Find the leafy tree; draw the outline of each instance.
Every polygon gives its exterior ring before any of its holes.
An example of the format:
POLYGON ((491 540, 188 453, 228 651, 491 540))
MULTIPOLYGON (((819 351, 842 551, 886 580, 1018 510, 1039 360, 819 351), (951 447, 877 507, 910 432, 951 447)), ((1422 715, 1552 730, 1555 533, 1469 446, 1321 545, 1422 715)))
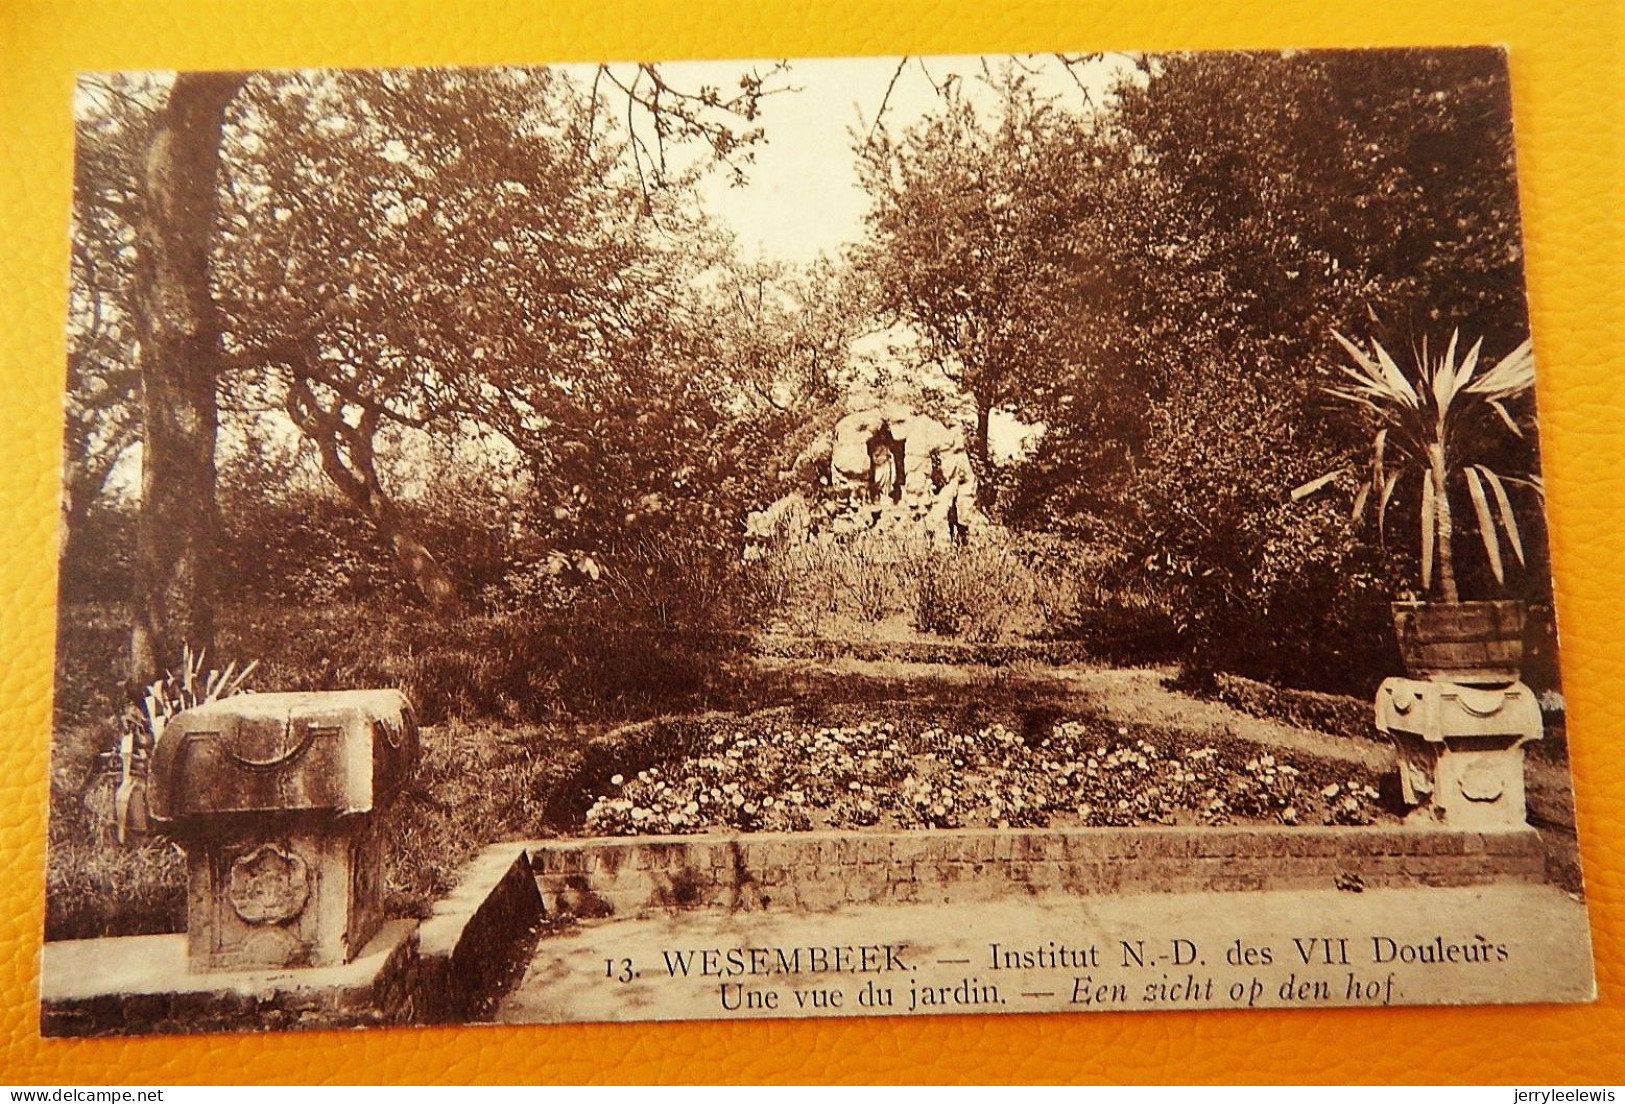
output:
POLYGON ((1265 350, 1275 363, 1290 365, 1328 350, 1331 328, 1349 329, 1373 314, 1407 340, 1429 331, 1457 328, 1487 334, 1491 344, 1515 345, 1525 330, 1517 199, 1512 168, 1510 105, 1503 57, 1491 49, 1415 51, 1342 51, 1278 54, 1180 55, 1164 60, 1148 84, 1122 91, 1112 122, 1116 140, 1146 164, 1134 202, 1142 215, 1122 263, 1140 272, 1140 318, 1161 312, 1173 327, 1210 329, 1228 340, 1245 334, 1268 343, 1265 350))
POLYGON ((66 570, 90 553, 83 543, 89 511, 102 499, 114 470, 139 440, 139 369, 137 363, 137 320, 132 299, 134 293, 135 221, 140 200, 134 166, 150 139, 153 112, 138 86, 126 92, 88 78, 81 87, 85 102, 76 122, 76 153, 65 408, 64 483, 60 561, 66 570))
POLYGON ((1088 177, 1086 134, 1035 89, 1026 73, 1013 66, 988 80, 997 106, 984 112, 958 79, 944 82, 941 107, 899 137, 879 125, 858 147, 860 178, 872 202, 866 218, 869 239, 857 253, 857 263, 869 272, 887 318, 909 325, 921 338, 926 359, 965 391, 975 406, 974 454, 985 468, 988 461, 988 427, 991 411, 1019 400, 1030 380, 1071 375, 1083 356, 1082 332, 1071 296, 1084 224, 1076 220, 1088 177))
POLYGON ((379 472, 380 431, 391 424, 454 437, 464 425, 503 435, 542 464, 557 457, 560 407, 580 407, 585 389, 605 385, 639 335, 638 297, 649 292, 635 228, 626 227, 623 212, 638 210, 625 184, 614 184, 594 137, 571 129, 587 110, 554 71, 428 70, 280 75, 253 89, 232 151, 242 156, 228 200, 224 279, 237 361, 269 374, 250 383, 279 398, 291 420, 317 445, 323 469, 335 485, 375 526, 432 609, 455 609, 457 587, 407 525, 379 472))
POLYGON ((1358 621, 1354 606, 1374 600, 1369 567, 1355 562, 1344 524, 1324 509, 1283 517, 1286 494, 1312 454, 1327 463, 1359 442, 1324 411, 1315 367, 1338 359, 1331 331, 1374 333, 1390 348, 1446 338, 1453 329, 1485 335, 1487 347, 1516 347, 1526 332, 1505 61, 1495 50, 1170 55, 1145 59, 1105 102, 1070 113, 1032 93, 1019 70, 998 76, 998 110, 982 115, 959 85, 946 87, 941 109, 899 139, 880 129, 861 152, 872 208, 863 260, 876 275, 888 309, 913 326, 977 404, 979 421, 1001 404, 1045 427, 1037 456, 1002 474, 1002 515, 1014 524, 1069 529, 1115 543, 1141 586, 1176 593, 1180 640, 1207 654, 1246 633, 1276 631, 1255 613, 1296 609, 1283 638, 1313 645, 1312 624, 1358 621))
POLYGON ((1297 410, 1313 389, 1306 367, 1338 358, 1331 331, 1375 332, 1393 348, 1460 329, 1485 334, 1490 345, 1516 346, 1526 328, 1505 67, 1490 49, 1174 55, 1149 59, 1142 78, 1122 83, 1101 115, 1089 153, 1098 182, 1078 220, 1093 223, 1103 250, 1086 254, 1096 294, 1073 294, 1090 333, 1089 374, 1037 389, 1031 417, 1047 422, 1044 456, 1029 470, 1022 513, 1072 516, 1109 509, 1112 480, 1131 475, 1147 442, 1149 405, 1194 382, 1217 359, 1248 367, 1242 378, 1268 390, 1286 417, 1317 417, 1316 409, 1297 410), (1121 388, 1109 418, 1098 417, 1099 386, 1121 388), (1114 454, 1101 448, 1102 431, 1125 446, 1114 454), (1091 474, 1086 486, 1065 476, 1073 469, 1091 474))
MULTIPOLYGON (((211 288, 223 184, 230 187, 232 233, 240 243, 249 229, 248 212, 262 212, 267 198, 243 171, 278 149, 266 142, 277 106, 273 97, 242 98, 244 87, 264 90, 277 80, 234 74, 180 74, 160 102, 140 149, 101 184, 117 188, 119 171, 130 183, 133 269, 130 287, 142 384, 143 492, 138 544, 132 669, 138 680, 152 677, 183 641, 201 648, 211 633, 216 522, 214 457, 219 415, 216 393, 226 367, 244 371, 268 367, 270 344, 251 344, 234 331, 228 349, 219 305, 211 288)), ((392 333, 373 333, 370 346, 326 315, 342 315, 351 282, 314 304, 323 314, 281 333, 276 345, 282 388, 262 377, 262 392, 294 411, 321 448, 330 474, 385 527, 395 524, 388 495, 376 474, 375 431, 383 422, 455 424, 459 405, 482 399, 470 421, 502 412, 503 431, 523 424, 533 412, 509 406, 473 385, 458 366, 427 381, 417 400, 393 405, 378 400, 389 388, 359 390, 364 402, 347 406, 341 390, 365 353, 386 354, 365 366, 388 375, 414 356, 424 363, 425 344, 391 347, 392 333), (322 326, 339 330, 342 342, 323 344, 322 326)), ((732 97, 710 88, 691 95, 668 86, 654 66, 637 66, 629 78, 601 68, 598 78, 623 92, 629 120, 642 116, 653 137, 633 133, 630 149, 646 212, 655 209, 659 187, 683 175, 665 167, 666 145, 694 138, 706 142, 716 158, 738 169, 761 131, 736 129, 733 120, 754 120, 766 81, 750 72, 732 97)), ((398 524, 390 537, 403 561, 416 570, 437 602, 447 594, 424 550, 398 524)), ((583 158, 594 158, 604 104, 596 83, 572 129, 583 158)), ((457 330, 490 299, 442 316, 443 335, 465 338, 452 346, 471 359, 481 350, 457 330)), ((564 242, 553 241, 552 263, 533 279, 537 296, 548 290, 545 277, 568 271, 573 261, 564 242)), ((404 214, 424 197, 402 193, 379 206, 404 214)), ((301 120, 319 145, 331 124, 312 114, 301 120)), ((352 238, 327 242, 365 260, 364 242, 352 238)), ((492 133, 511 133, 537 121, 523 113, 492 133)), ((454 213, 467 224, 471 213, 448 204, 432 217, 440 224, 454 213)), ((493 140, 477 144, 487 163, 502 160, 493 140)), ((457 173, 432 150, 417 163, 457 173)), ((449 89, 438 108, 448 120, 459 89, 449 89)), ((402 74, 383 80, 407 86, 416 75, 402 74)), ((378 276, 363 269, 354 287, 378 276)), ((614 285, 597 290, 613 300, 614 285)), ((462 276, 482 275, 467 264, 462 276)))
POLYGON ((780 412, 836 402, 852 374, 851 342, 861 335, 872 314, 870 289, 860 275, 825 256, 801 268, 765 258, 751 261, 723 254, 707 275, 704 328, 715 339, 713 358, 726 365, 733 385, 747 388, 754 400, 780 412))
MULTIPOLYGON (((1133 369, 1140 406, 1133 449, 1115 469, 1096 469, 1090 486, 1064 478, 1098 453, 1095 426, 1056 402, 1034 412, 1049 426, 1023 505, 1026 518, 1053 517, 1125 527, 1144 578, 1178 582, 1184 638, 1213 661, 1255 635, 1292 642, 1265 661, 1262 672, 1309 676, 1341 635, 1316 633, 1314 624, 1355 624, 1382 598, 1372 573, 1349 549, 1346 522, 1321 508, 1283 515, 1285 494, 1316 452, 1328 463, 1360 443, 1326 409, 1316 368, 1341 358, 1331 331, 1376 332, 1390 348, 1448 339, 1451 329, 1487 334, 1486 346, 1511 348, 1526 336, 1505 60, 1491 50, 1177 55, 1152 61, 1148 80, 1120 88, 1098 134, 1097 155, 1112 181, 1103 210, 1114 246, 1107 259, 1115 292, 1098 323, 1118 329, 1113 343, 1133 369)), ((1354 684, 1372 668, 1331 664, 1354 684)))
POLYGON ((1273 394, 1221 360, 1190 383, 1149 404, 1144 453, 1133 471, 1124 476, 1106 521, 1091 527, 1098 539, 1105 530, 1115 561, 1107 579, 1128 602, 1148 604, 1165 621, 1175 656, 1205 669, 1223 668, 1330 689, 1370 692, 1366 681, 1387 657, 1384 596, 1380 584, 1381 560, 1348 527, 1343 509, 1330 501, 1296 504, 1284 493, 1337 455, 1333 444, 1302 418, 1284 417, 1273 394))

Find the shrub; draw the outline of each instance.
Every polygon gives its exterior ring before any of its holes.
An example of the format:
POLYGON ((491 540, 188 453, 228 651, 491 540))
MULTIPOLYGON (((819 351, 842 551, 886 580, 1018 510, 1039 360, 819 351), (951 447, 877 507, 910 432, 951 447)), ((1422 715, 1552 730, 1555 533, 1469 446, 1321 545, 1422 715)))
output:
POLYGON ((764 549, 761 555, 745 566, 747 589, 761 598, 752 611, 755 623, 771 626, 780 617, 793 631, 801 635, 815 635, 821 618, 840 607, 835 571, 829 560, 838 553, 830 543, 803 541, 775 541, 764 549))
POLYGON ((659 534, 641 535, 612 548, 604 554, 601 590, 593 595, 593 604, 602 617, 658 629, 732 629, 744 621, 745 597, 745 574, 738 550, 691 532, 669 531, 659 534))
POLYGON ((863 531, 834 539, 769 543, 746 572, 760 609, 773 612, 806 636, 829 630, 826 614, 846 615, 858 623, 873 624, 898 615, 907 617, 916 631, 986 644, 1053 630, 1071 620, 1084 598, 1084 580, 1098 570, 1087 548, 1078 542, 1041 535, 1014 534, 994 525, 973 533, 966 543, 938 548, 923 533, 904 527, 863 531))
POLYGON ((817 634, 826 615, 847 614, 861 623, 872 624, 904 611, 906 584, 921 551, 904 533, 865 531, 839 537, 814 540, 776 538, 767 544, 744 572, 757 621, 770 620, 775 614, 803 635, 817 634))
POLYGON ((223 669, 205 668, 206 652, 195 652, 185 646, 178 670, 169 671, 140 690, 137 701, 127 708, 120 717, 118 738, 108 755, 112 771, 118 778, 113 800, 118 843, 125 843, 129 829, 145 830, 145 807, 140 801, 150 771, 152 756, 170 720, 182 711, 246 692, 247 684, 258 665, 255 660, 240 668, 234 660, 223 669))
MULTIPOLYGON (((229 473, 221 494, 223 583, 244 598, 285 603, 386 601, 407 605, 417 605, 418 594, 399 569, 396 555, 357 506, 325 485, 256 480, 244 484, 239 473, 229 473)), ((454 460, 444 469, 436 469, 424 487, 395 501, 405 529, 425 545, 467 598, 490 610, 543 606, 553 609, 573 595, 569 588, 553 586, 559 572, 549 570, 549 554, 560 537, 538 518, 511 477, 454 460)))
POLYGON ((414 612, 361 606, 291 609, 240 607, 221 619, 220 648, 233 651, 257 643, 260 659, 259 684, 285 690, 398 687, 414 702, 425 725, 449 719, 541 722, 567 715, 583 720, 623 720, 665 711, 698 708, 734 693, 731 658, 739 643, 731 634, 696 629, 660 631, 607 616, 580 615, 566 621, 547 621, 523 614, 477 616, 439 624, 414 612))
POLYGON ((873 623, 900 609, 898 577, 903 570, 904 544, 888 535, 863 533, 835 546, 827 562, 833 568, 835 588, 840 603, 862 622, 873 623))
POLYGON ((235 500, 228 498, 222 508, 222 578, 227 589, 246 598, 287 603, 340 603, 381 599, 405 602, 407 596, 390 550, 378 537, 375 530, 350 504, 333 495, 306 492, 273 499, 235 500))
POLYGON ((1032 569, 1009 547, 991 540, 948 549, 935 550, 920 560, 914 575, 914 625, 918 631, 965 638, 974 643, 991 643, 1005 638, 1019 628, 1032 628, 1038 608, 1037 595, 1040 589, 1032 569))
POLYGON ((1106 573, 1106 586, 1157 612, 1165 624, 1167 657, 1317 688, 1368 693, 1387 669, 1391 646, 1381 562, 1353 537, 1340 511, 1323 502, 1310 509, 1291 503, 1288 490, 1329 464, 1289 395, 1266 394, 1248 381, 1213 376, 1171 395, 1153 409, 1153 445, 1120 498, 1123 536, 1117 561, 1106 573))

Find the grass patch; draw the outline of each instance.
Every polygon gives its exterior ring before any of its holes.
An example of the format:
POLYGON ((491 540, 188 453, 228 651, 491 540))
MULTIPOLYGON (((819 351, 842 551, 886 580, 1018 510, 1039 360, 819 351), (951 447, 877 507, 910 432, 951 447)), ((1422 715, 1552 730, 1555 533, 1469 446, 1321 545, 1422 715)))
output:
POLYGON ((1377 740, 1372 702, 1348 696, 1281 687, 1230 674, 1187 667, 1167 683, 1168 688, 1202 699, 1220 702, 1251 715, 1350 739, 1377 740))
POLYGON ((422 754, 416 774, 382 817, 386 849, 386 908, 396 915, 427 916, 430 904, 452 890, 458 871, 484 847, 495 840, 537 838, 558 834, 547 818, 549 797, 579 771, 581 752, 577 735, 566 726, 525 726, 509 728, 454 720, 422 732, 422 754))
POLYGON ((47 871, 46 938, 52 940, 124 935, 158 934, 186 930, 186 864, 180 849, 165 841, 148 841, 132 848, 81 836, 60 837, 52 833, 47 871))
POLYGON ((58 730, 52 757, 46 881, 46 939, 56 939, 165 933, 185 928, 185 858, 176 846, 160 839, 144 839, 123 847, 116 841, 113 799, 116 778, 101 755, 115 739, 116 727, 108 723, 75 725, 58 730))

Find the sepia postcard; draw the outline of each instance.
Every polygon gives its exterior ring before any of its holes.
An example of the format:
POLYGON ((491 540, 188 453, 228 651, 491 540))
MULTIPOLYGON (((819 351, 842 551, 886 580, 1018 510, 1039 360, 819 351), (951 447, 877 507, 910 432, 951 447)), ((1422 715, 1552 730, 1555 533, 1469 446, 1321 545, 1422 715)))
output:
POLYGON ((932 57, 420 69, 90 73, 78 85, 42 1033, 88 1035, 484 1023, 1577 1002, 1595 999, 1555 631, 1506 54, 1478 48, 932 57))

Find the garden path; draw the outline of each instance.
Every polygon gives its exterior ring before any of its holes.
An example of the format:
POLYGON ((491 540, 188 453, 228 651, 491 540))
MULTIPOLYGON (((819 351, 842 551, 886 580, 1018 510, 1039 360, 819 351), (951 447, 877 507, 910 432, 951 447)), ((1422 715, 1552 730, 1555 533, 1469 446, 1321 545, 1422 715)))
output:
POLYGON ((812 660, 759 657, 755 663, 794 684, 815 687, 836 680, 859 680, 882 684, 905 684, 928 692, 932 684, 972 691, 984 687, 1004 700, 1043 700, 1096 713, 1119 723, 1136 723, 1234 737, 1264 746, 1299 751, 1325 759, 1346 762, 1379 772, 1393 768, 1393 753, 1386 741, 1350 739, 1253 715, 1221 702, 1198 699, 1168 688, 1164 683, 1175 674, 1172 668, 1124 668, 1071 665, 1022 664, 1017 667, 992 669, 978 664, 926 663, 846 657, 812 660))

